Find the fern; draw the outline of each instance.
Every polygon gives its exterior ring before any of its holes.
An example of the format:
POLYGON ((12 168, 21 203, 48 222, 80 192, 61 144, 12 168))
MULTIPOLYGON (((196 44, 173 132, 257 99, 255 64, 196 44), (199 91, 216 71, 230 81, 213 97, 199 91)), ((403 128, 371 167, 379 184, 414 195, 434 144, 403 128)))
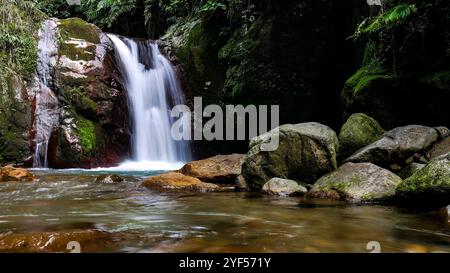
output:
POLYGON ((390 28, 394 26, 402 23, 406 21, 409 17, 417 12, 417 7, 413 4, 400 4, 385 12, 378 15, 375 19, 371 20, 366 19, 359 25, 355 34, 350 37, 356 38, 366 34, 374 33, 384 29, 390 28))

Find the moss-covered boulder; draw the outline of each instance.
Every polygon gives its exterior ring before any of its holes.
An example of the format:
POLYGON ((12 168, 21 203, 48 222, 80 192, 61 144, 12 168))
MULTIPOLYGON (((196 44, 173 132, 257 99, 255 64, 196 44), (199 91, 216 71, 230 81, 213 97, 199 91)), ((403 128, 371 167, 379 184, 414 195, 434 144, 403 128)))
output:
POLYGON ((250 148, 242 168, 243 174, 249 186, 252 190, 260 190, 267 181, 274 177, 293 180, 306 183, 313 183, 321 176, 337 168, 336 156, 338 145, 338 140, 335 132, 327 126, 317 123, 302 123, 294 125, 289 124, 281 126, 267 133, 253 139, 250 144, 250 148), (274 139, 278 139, 279 143, 278 148, 273 151, 267 151, 263 146, 271 143, 274 139))
POLYGON ((110 165, 120 162, 129 153, 129 135, 128 112, 126 94, 120 83, 119 74, 115 64, 113 46, 108 37, 95 26, 77 18, 70 18, 58 21, 58 32, 59 36, 58 59, 54 70, 55 88, 59 92, 60 112, 60 123, 50 142, 49 155, 49 164, 53 167, 92 167, 110 165))
POLYGON ((412 176, 405 180, 397 187, 396 192, 397 197, 401 203, 411 206, 426 208, 439 208, 445 206, 450 203, 450 152, 448 154, 435 158, 423 168, 412 175, 412 176))
POLYGON ((370 162, 383 167, 391 167, 392 165, 405 166, 411 157, 424 152, 431 148, 433 144, 442 139, 441 129, 417 125, 412 125, 396 128, 384 134, 384 136, 379 140, 359 150, 344 161, 357 163, 360 162, 370 162))
POLYGON ((392 199, 395 195, 396 188, 403 180, 393 173, 387 170, 370 163, 346 163, 333 172, 321 178, 314 184, 312 189, 308 193, 308 197, 328 198, 348 201, 351 202, 371 202, 386 201, 392 199))
POLYGON ((379 125, 377 121, 370 117, 366 115, 361 113, 351 115, 341 129, 338 137, 339 141, 339 154, 341 158, 344 158, 351 155, 359 149, 364 147, 380 139, 385 132, 383 128, 379 125))

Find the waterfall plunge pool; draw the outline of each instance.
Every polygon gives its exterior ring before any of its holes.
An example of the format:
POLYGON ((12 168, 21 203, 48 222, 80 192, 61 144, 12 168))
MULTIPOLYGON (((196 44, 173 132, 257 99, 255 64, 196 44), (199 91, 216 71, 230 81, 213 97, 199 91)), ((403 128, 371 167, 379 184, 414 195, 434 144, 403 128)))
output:
POLYGON ((100 230, 112 235, 106 240, 99 239, 81 245, 89 252, 369 252, 366 248, 368 241, 380 241, 382 252, 425 252, 450 251, 450 224, 431 213, 418 213, 389 206, 373 205, 351 205, 335 201, 294 198, 274 198, 252 193, 167 193, 154 191, 140 186, 144 177, 160 173, 149 171, 145 173, 123 171, 121 175, 125 180, 118 184, 96 184, 95 177, 105 171, 61 170, 33 170, 39 181, 31 183, 0 183, 0 233, 21 234, 91 230, 100 230))

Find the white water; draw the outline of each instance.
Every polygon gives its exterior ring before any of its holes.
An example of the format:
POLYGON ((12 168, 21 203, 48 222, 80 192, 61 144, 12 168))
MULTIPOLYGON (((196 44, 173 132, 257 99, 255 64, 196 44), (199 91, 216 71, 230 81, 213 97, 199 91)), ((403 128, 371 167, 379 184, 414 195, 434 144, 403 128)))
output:
POLYGON ((33 159, 33 167, 38 168, 48 168, 48 146, 52 131, 58 123, 59 115, 59 105, 57 97, 50 87, 51 73, 51 68, 56 64, 57 49, 58 51, 56 37, 57 23, 53 20, 46 20, 42 26, 38 33, 39 38, 38 47, 38 59, 37 76, 35 76, 31 93, 35 100, 35 118, 33 126, 35 131, 35 136, 34 140, 35 146, 35 153, 33 159))
POLYGON ((153 170, 176 169, 190 159, 189 143, 185 141, 175 141, 171 134, 171 127, 174 121, 171 117, 170 110, 173 105, 184 104, 184 95, 179 85, 173 68, 170 63, 161 53, 155 43, 148 41, 144 42, 118 37, 114 35, 108 35, 115 45, 117 57, 122 67, 122 74, 128 94, 130 105, 130 113, 132 117, 133 133, 132 139, 133 155, 133 161, 126 162, 115 169, 138 170, 153 170))

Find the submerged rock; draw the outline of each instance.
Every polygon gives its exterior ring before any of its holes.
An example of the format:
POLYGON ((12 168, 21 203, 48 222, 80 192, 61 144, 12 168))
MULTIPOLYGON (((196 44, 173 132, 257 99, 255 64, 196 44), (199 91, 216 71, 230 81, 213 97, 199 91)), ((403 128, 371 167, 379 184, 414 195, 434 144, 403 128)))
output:
POLYGON ((308 196, 312 197, 336 199, 354 202, 372 202, 389 200, 395 196, 395 189, 403 180, 393 173, 385 169, 379 167, 371 163, 346 163, 335 171, 321 178, 314 184, 312 189, 308 192, 308 196))
POLYGON ((338 137, 339 141, 339 154, 342 159, 349 156, 358 150, 380 139, 384 133, 384 129, 379 125, 377 121, 370 117, 362 113, 358 113, 351 116, 342 127, 338 137))
POLYGON ((101 175, 97 177, 95 181, 96 183, 107 184, 114 184, 122 182, 124 179, 118 175, 114 174, 108 174, 106 175, 101 175))
POLYGON ((177 172, 170 172, 160 175, 151 177, 146 180, 141 184, 144 186, 150 188, 161 190, 189 191, 201 192, 222 191, 232 190, 235 188, 229 188, 221 187, 217 185, 203 182, 197 178, 188 176, 177 172))
POLYGON ((250 188, 254 190, 260 190, 265 183, 273 177, 277 177, 299 181, 306 183, 312 183, 325 174, 337 168, 336 156, 336 152, 338 148, 338 140, 334 131, 327 126, 317 123, 302 123, 294 125, 289 124, 281 126, 276 130, 271 131, 255 138, 250 143, 250 150, 247 155, 243 167, 243 174, 250 188), (262 145, 268 144, 273 138, 279 136, 279 147, 274 151, 265 151, 261 149, 262 145))
POLYGON ((296 181, 278 178, 273 178, 267 182, 262 188, 262 192, 270 195, 289 196, 298 196, 303 194, 307 192, 306 188, 298 184, 296 181))
POLYGON ((99 251, 106 244, 111 241, 112 236, 111 233, 97 230, 83 230, 79 231, 62 231, 52 232, 30 233, 19 234, 13 233, 8 233, 0 234, 0 251, 21 252, 48 252, 52 253, 59 252, 69 252, 72 250, 68 249, 67 250, 69 242, 78 242, 81 247, 80 252, 94 252, 98 249, 99 251))
POLYGON ((440 140, 442 136, 438 129, 419 125, 412 125, 408 126, 396 128, 388 132, 379 140, 363 148, 345 160, 345 162, 370 162, 383 167, 387 167, 396 164, 401 166, 404 165, 407 159, 430 148, 432 144, 440 140))
POLYGON ((12 166, 7 166, 0 168, 0 182, 19 181, 32 181, 35 179, 34 175, 30 173, 27 169, 20 168, 16 168, 12 166))
POLYGON ((185 175, 197 178, 204 182, 219 184, 235 184, 239 175, 241 175, 242 169, 242 164, 244 163, 245 155, 239 154, 233 154, 231 155, 220 155, 210 158, 202 160, 196 161, 191 162, 187 164, 181 169, 181 173, 185 175))
POLYGON ((413 174, 412 176, 402 182, 396 189, 396 194, 400 202, 410 206, 431 208, 439 208, 449 204, 450 202, 450 153, 436 158, 431 161, 422 169, 413 174))

